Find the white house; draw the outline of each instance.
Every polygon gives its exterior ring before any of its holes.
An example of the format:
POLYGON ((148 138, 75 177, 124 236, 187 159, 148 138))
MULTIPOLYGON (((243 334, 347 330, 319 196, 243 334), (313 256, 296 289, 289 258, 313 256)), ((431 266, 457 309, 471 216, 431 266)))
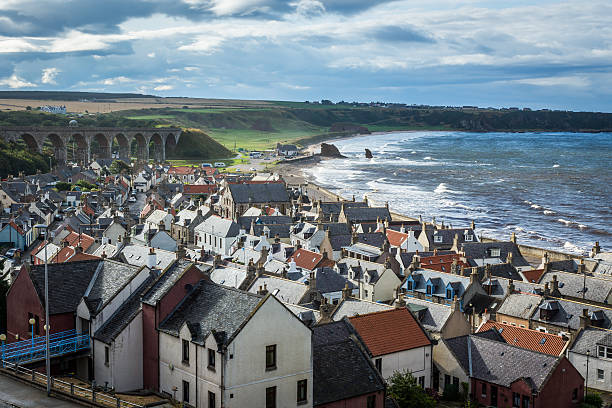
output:
POLYGON ((358 288, 358 298, 361 299, 375 302, 380 301, 388 301, 394 299, 396 290, 400 286, 401 282, 397 275, 389 268, 382 264, 350 258, 343 258, 340 262, 345 264, 348 269, 348 280, 358 288))
POLYGON ((261 296, 218 285, 208 280, 202 280, 161 324, 159 341, 160 389, 163 394, 175 396, 177 400, 195 407, 215 407, 238 408, 254 406, 266 406, 283 407, 298 406, 312 407, 313 393, 312 331, 285 306, 272 295, 261 296))
POLYGON ((387 379, 397 371, 410 371, 424 389, 431 387, 432 369, 432 342, 427 334, 414 317, 405 307, 351 317, 348 319, 368 349, 372 360, 382 377, 387 379))
POLYGON ((568 359, 580 373, 588 382, 587 386, 590 388, 612 393, 612 331, 593 327, 588 327, 580 330, 568 354, 568 359), (587 358, 589 362, 589 370, 588 377, 586 372, 587 362, 587 358))
POLYGON ((240 232, 239 226, 236 222, 213 215, 195 227, 195 245, 205 250, 224 256, 230 256, 232 252, 232 246, 240 232))
POLYGON ((162 210, 156 209, 145 219, 145 224, 149 229, 153 229, 170 231, 171 225, 173 219, 172 215, 167 212, 162 210))
POLYGON ((113 245, 117 245, 120 240, 127 235, 127 230, 122 226, 120 222, 113 220, 109 226, 103 231, 102 235, 104 243, 112 244, 113 245))

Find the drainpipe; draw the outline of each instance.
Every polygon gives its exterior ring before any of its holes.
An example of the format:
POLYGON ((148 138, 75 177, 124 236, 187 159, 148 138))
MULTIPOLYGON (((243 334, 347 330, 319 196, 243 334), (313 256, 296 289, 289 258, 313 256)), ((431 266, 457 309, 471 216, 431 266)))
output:
POLYGON ((224 393, 225 387, 224 378, 225 372, 224 374, 225 369, 227 353, 227 348, 223 346, 221 355, 222 355, 221 373, 220 390, 220 407, 223 408, 225 407, 224 402, 224 393))
POLYGON ((198 389, 198 348, 199 348, 197 344, 195 344, 195 392, 196 408, 199 406, 198 389))

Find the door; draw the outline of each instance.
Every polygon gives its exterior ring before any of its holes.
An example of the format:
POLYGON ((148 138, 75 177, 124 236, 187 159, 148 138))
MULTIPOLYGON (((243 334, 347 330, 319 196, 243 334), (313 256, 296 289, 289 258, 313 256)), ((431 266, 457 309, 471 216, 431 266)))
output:
POLYGON ((498 405, 498 391, 497 387, 492 385, 491 388, 491 404, 493 407, 497 407, 498 405))

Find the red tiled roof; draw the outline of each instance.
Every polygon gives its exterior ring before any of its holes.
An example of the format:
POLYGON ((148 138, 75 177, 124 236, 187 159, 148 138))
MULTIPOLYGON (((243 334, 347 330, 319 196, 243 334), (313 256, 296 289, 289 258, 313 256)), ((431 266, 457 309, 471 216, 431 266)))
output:
POLYGON ((522 272, 523 276, 524 275, 528 282, 535 283, 539 283, 540 279, 544 273, 544 269, 535 269, 537 270, 523 271, 522 272))
POLYGON ((391 246, 395 247, 399 247, 405 242, 408 237, 408 234, 397 231, 391 229, 387 229, 386 232, 387 238, 391 246))
POLYGON ((78 246, 80 241, 80 246, 82 247, 83 251, 87 251, 91 246, 94 242, 96 240, 92 237, 82 233, 80 235, 72 230, 64 239, 69 245, 74 247, 78 246))
POLYGON ((90 260, 101 259, 101 258, 94 255, 89 254, 81 252, 79 252, 72 257, 66 262, 73 262, 86 260, 90 260))
POLYGON ((217 174, 218 174, 218 170, 216 168, 210 167, 205 167, 202 169, 206 176, 211 176, 217 174))
POLYGON ((332 259, 326 258, 327 259, 323 258, 317 267, 321 268, 325 267, 329 267, 332 268, 335 266, 335 262, 332 259))
POLYGON ((186 194, 211 194, 217 191, 217 186, 215 185, 184 185, 183 188, 183 193, 186 194))
POLYGON ((85 205, 83 207, 83 211, 86 215, 93 216, 95 213, 93 209, 91 209, 85 202, 85 205))
POLYGON ((404 308, 400 308, 351 317, 349 319, 351 323, 355 328, 374 357, 431 345, 431 341, 408 309, 404 308))
POLYGON ((477 332, 480 333, 494 328, 498 330, 507 343, 513 345, 526 349, 547 354, 556 356, 561 355, 567 343, 559 336, 552 334, 545 333, 530 329, 518 327, 489 320, 481 325, 477 332))
POLYGON ((297 266, 304 269, 310 270, 314 270, 324 257, 320 254, 313 252, 300 248, 290 256, 290 259, 293 259, 297 266))
POLYGON ((9 223, 9 225, 21 235, 24 235, 25 233, 21 227, 20 227, 11 220, 9 223))
POLYGON ((194 167, 186 166, 179 166, 175 167, 171 167, 168 171, 168 174, 179 175, 186 175, 195 174, 195 169, 194 167))

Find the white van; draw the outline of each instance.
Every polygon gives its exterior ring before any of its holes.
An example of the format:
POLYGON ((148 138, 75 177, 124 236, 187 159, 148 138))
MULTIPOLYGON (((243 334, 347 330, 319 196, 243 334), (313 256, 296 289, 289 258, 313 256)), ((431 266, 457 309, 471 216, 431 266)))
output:
POLYGON ((216 167, 226 167, 225 163, 223 162, 215 162, 214 165, 216 167))

